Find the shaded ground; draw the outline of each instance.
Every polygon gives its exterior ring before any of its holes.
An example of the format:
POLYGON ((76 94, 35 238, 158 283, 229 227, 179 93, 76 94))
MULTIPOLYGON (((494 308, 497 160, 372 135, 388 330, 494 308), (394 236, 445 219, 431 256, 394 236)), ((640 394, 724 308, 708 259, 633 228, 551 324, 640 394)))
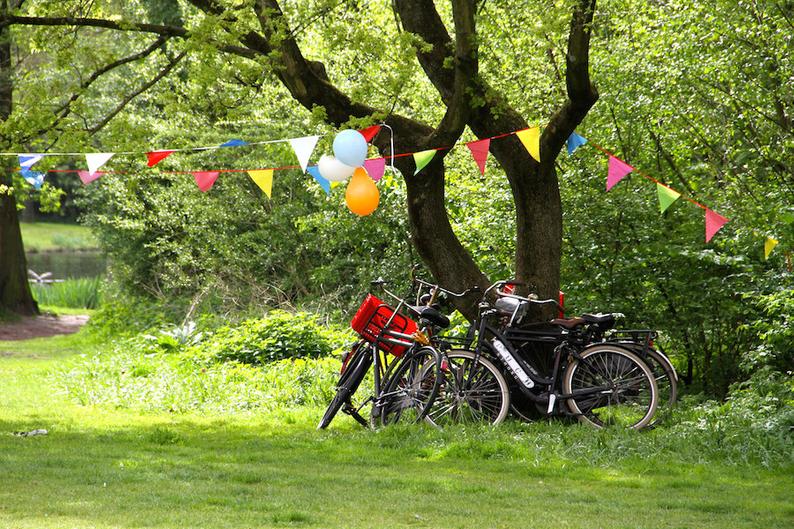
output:
POLYGON ((63 315, 59 316, 45 315, 35 317, 25 318, 17 321, 0 323, 0 341, 26 340, 32 338, 47 337, 64 334, 71 334, 77 332, 88 320, 90 316, 84 315, 63 315))

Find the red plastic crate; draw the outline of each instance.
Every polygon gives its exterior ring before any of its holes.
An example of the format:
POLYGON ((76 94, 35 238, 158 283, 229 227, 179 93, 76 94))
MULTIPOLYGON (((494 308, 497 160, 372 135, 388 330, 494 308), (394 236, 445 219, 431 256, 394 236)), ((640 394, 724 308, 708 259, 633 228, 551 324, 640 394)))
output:
MULTIPOLYGON (((368 294, 351 321, 351 327, 365 340, 372 344, 384 329, 388 320, 396 313, 394 309, 372 294, 368 294)), ((410 335, 418 330, 417 323, 397 312, 387 330, 410 335)), ((407 346, 380 341, 377 346, 384 351, 398 357, 405 353, 407 346)), ((385 335, 382 339, 389 336, 385 335)))

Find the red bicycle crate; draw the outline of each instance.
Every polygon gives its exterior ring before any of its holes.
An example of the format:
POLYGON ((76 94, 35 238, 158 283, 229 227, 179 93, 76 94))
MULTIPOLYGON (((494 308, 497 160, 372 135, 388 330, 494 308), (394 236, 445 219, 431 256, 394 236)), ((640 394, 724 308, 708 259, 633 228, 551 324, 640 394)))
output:
MULTIPOLYGON (((397 312, 391 307, 372 294, 368 294, 351 321, 351 327, 365 340, 371 343, 381 334, 390 318, 395 315, 387 330, 388 331, 411 335, 418 330, 417 323, 397 312)), ((386 352, 399 357, 407 350, 407 346, 381 341, 377 344, 379 348, 386 352)))

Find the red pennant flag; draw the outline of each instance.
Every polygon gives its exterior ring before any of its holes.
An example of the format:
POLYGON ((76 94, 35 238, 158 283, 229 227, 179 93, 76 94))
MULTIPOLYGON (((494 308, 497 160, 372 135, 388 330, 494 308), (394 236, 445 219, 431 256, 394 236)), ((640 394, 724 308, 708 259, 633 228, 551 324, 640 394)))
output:
POLYGON ((374 125, 361 130, 357 131, 362 134, 368 143, 370 143, 374 137, 378 134, 381 129, 381 125, 374 125))
POLYGON ((705 228, 706 242, 709 242, 714 236, 729 219, 726 218, 707 208, 705 210, 705 228))
POLYGON ((102 173, 98 172, 94 172, 93 174, 88 171, 84 170, 79 170, 78 175, 84 185, 88 184, 102 176, 102 173))
POLYGON ((194 172, 192 173, 199 188, 202 192, 206 192, 213 186, 219 175, 219 172, 215 171, 216 172, 194 172))
POLYGON ((148 161, 147 165, 151 168, 158 164, 161 161, 171 155, 175 151, 171 150, 164 150, 160 151, 147 152, 146 154, 148 161))
POLYGON ((482 175, 484 176, 487 159, 490 145, 490 138, 479 140, 466 143, 466 145, 470 150, 473 157, 479 168, 482 175))
POLYGON ((627 175, 635 169, 623 161, 613 156, 610 155, 608 165, 608 175, 606 188, 608 192, 613 187, 627 175))

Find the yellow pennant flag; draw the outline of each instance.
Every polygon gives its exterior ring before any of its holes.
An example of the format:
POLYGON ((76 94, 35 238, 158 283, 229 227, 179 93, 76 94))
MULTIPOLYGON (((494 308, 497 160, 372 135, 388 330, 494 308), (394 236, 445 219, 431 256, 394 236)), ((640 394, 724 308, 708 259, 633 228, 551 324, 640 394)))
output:
POLYGON ((531 128, 517 131, 516 134, 528 152, 536 161, 540 162, 540 127, 533 127, 531 128))
POLYGON ((271 197, 273 173, 273 169, 267 169, 265 170, 253 170, 247 171, 252 179, 270 199, 271 197))
POLYGON ((779 241, 771 237, 767 237, 764 246, 764 257, 766 261, 774 248, 778 245, 779 241))

